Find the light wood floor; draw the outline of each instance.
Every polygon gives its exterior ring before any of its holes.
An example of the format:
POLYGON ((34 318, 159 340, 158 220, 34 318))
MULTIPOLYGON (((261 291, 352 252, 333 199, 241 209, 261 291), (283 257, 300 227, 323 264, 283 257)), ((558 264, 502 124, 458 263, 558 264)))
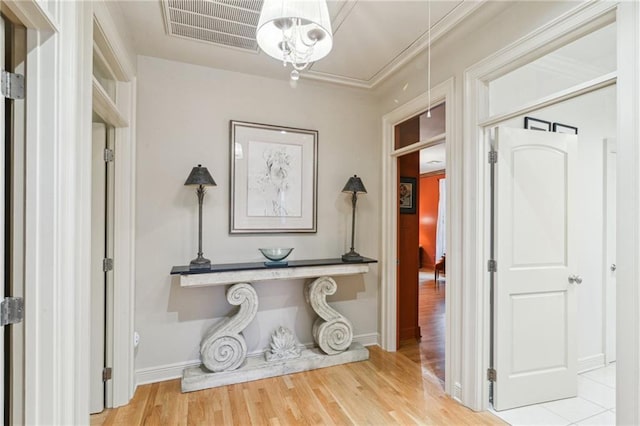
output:
POLYGON ((370 360, 306 372, 184 394, 180 392, 180 381, 175 380, 140 386, 129 405, 104 412, 91 418, 91 425, 203 425, 226 424, 232 425, 329 424, 383 425, 410 424, 457 425, 505 424, 491 413, 476 413, 460 405, 444 394, 439 380, 430 374, 422 374, 421 366, 400 352, 389 353, 375 346, 370 348, 370 360))
POLYGON ((435 288, 431 274, 428 279, 420 281, 420 323, 422 337, 419 342, 411 341, 403 342, 399 351, 395 353, 386 352, 378 347, 370 347, 370 360, 290 375, 185 394, 181 394, 179 379, 139 387, 131 403, 127 406, 105 411, 91 417, 91 425, 212 425, 217 424, 240 425, 259 424, 280 425, 316 424, 395 425, 401 424, 466 425, 505 424, 491 413, 476 413, 460 405, 444 394, 442 386, 444 379, 444 285, 435 288))
POLYGON ((446 281, 441 275, 438 286, 434 280, 433 271, 421 270, 419 282, 419 311, 418 320, 421 334, 421 338, 416 345, 415 341, 404 341, 400 343, 399 351, 418 364, 422 365, 424 372, 428 372, 438 378, 444 387, 445 375, 445 290, 446 281))

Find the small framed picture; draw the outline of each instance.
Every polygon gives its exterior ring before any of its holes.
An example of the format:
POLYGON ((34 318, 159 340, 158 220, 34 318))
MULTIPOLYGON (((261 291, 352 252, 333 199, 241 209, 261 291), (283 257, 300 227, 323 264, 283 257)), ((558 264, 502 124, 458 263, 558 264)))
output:
POLYGON ((559 123, 554 122, 553 125, 553 132, 578 135, 578 128, 572 126, 566 125, 559 123))
POLYGON ((542 131, 551 131, 551 122, 546 121, 530 117, 524 117, 524 128, 526 129, 542 131))
POLYGON ((400 177, 399 192, 398 191, 400 214, 416 214, 417 196, 417 179, 412 177, 400 177))

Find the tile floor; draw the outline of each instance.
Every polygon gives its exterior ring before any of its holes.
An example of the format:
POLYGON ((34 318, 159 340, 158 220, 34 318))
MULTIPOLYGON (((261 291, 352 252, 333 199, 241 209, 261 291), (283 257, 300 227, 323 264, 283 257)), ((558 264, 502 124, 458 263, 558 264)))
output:
POLYGON ((555 401, 498 412, 491 412, 511 425, 543 425, 547 426, 590 425, 606 426, 615 424, 615 379, 616 371, 615 362, 609 366, 583 373, 578 376, 578 397, 555 401))

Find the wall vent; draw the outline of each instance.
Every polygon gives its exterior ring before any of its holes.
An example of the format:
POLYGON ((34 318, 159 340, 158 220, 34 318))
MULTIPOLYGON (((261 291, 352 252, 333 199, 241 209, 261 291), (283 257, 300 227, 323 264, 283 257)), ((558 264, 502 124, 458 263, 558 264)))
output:
POLYGON ((259 0, 163 0, 162 3, 167 33, 174 36, 212 43, 219 45, 257 52, 258 48, 256 40, 256 29, 263 1, 259 0))

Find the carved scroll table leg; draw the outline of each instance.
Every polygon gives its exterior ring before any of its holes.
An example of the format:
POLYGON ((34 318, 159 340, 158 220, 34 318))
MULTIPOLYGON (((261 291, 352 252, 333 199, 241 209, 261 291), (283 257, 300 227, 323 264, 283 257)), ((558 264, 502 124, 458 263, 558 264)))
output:
POLYGON ((258 307, 258 297, 253 287, 247 283, 239 283, 231 286, 227 291, 227 300, 233 305, 239 305, 240 308, 236 315, 227 318, 222 322, 212 327, 203 338, 200 348, 201 359, 205 367, 213 372, 235 370, 243 364, 247 354, 246 343, 241 331, 252 321, 256 314, 258 307))
POLYGON ((326 296, 334 294, 337 289, 337 284, 331 277, 320 277, 309 284, 306 290, 306 297, 312 308, 319 316, 314 323, 312 333, 315 341, 324 352, 331 355, 343 352, 351 345, 353 338, 353 333, 352 326, 349 320, 338 312, 329 306, 326 300, 326 296))

